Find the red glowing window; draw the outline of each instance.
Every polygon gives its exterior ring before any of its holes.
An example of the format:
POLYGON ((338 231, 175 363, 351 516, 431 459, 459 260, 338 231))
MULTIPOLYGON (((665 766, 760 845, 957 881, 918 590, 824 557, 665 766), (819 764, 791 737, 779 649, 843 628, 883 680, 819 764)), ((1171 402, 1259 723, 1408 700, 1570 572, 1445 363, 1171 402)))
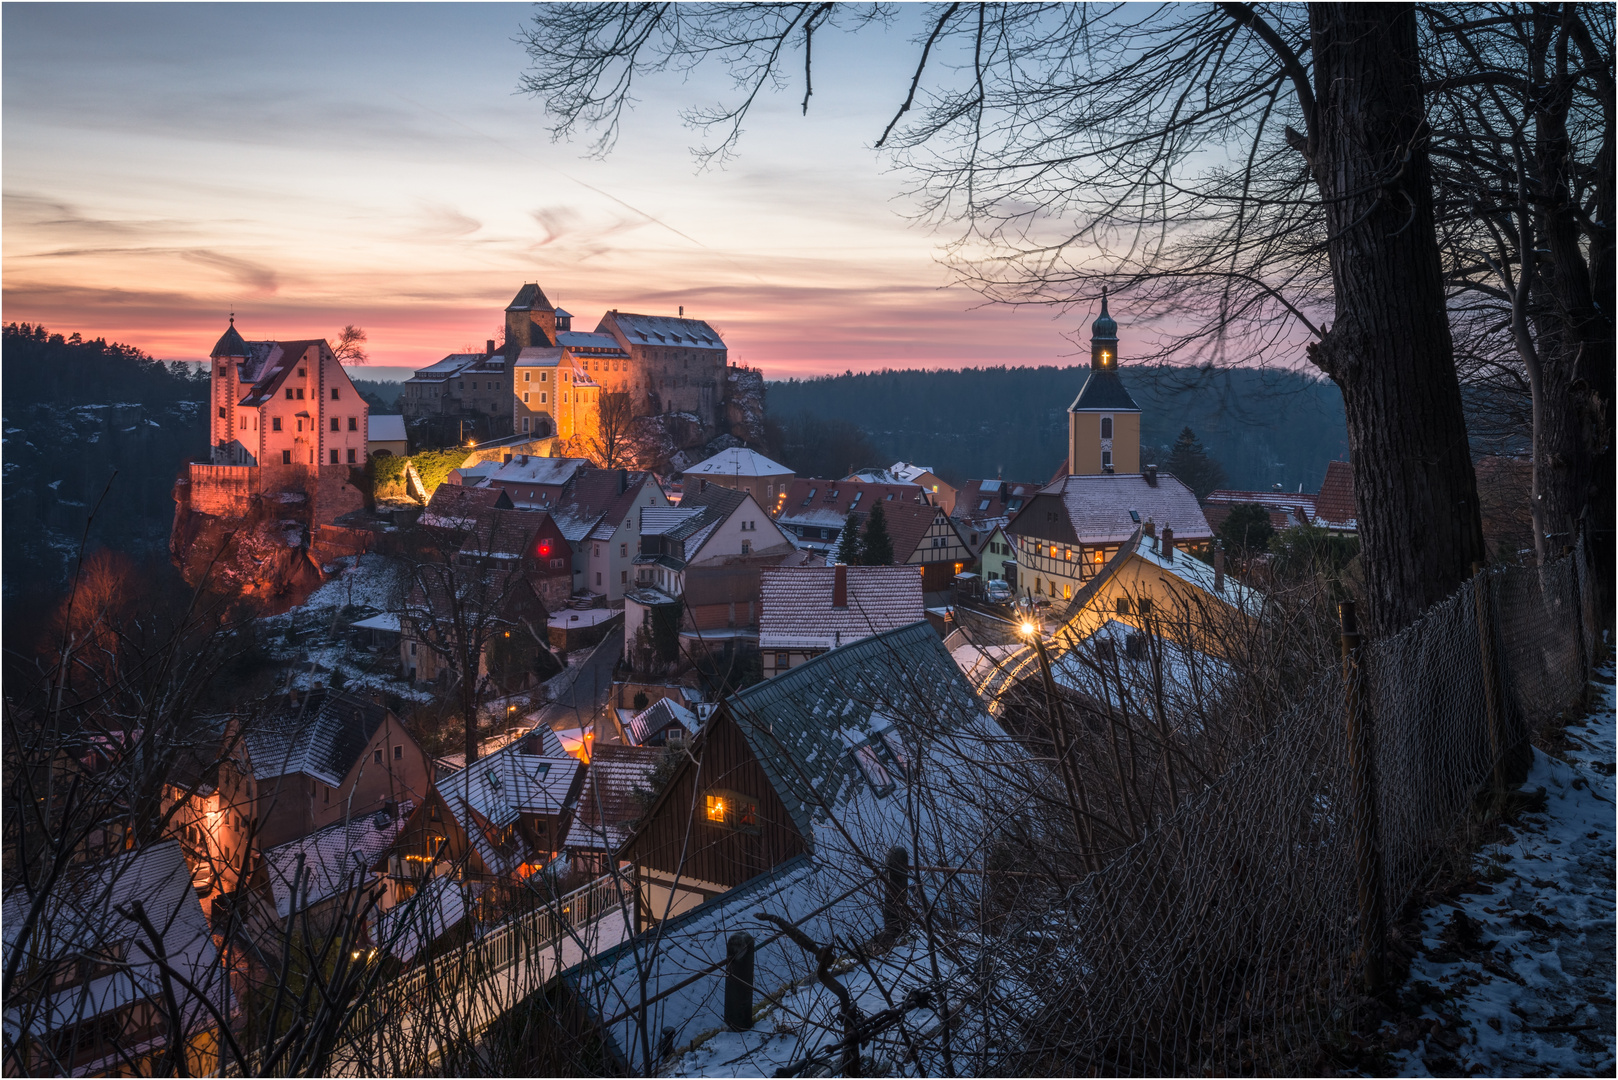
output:
POLYGON ((539 544, 537 550, 538 555, 542 557, 548 557, 551 552, 551 543, 547 540, 542 540, 539 544))

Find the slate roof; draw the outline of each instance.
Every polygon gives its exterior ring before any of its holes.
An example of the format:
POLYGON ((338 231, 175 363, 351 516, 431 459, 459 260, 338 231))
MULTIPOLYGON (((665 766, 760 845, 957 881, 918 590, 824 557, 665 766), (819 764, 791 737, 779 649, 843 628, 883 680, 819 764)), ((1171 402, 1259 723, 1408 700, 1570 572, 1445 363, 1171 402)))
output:
MULTIPOLYGON (((484 830, 483 822, 496 830, 515 823, 520 815, 561 816, 574 810, 579 793, 583 764, 565 752, 549 727, 512 743, 439 780, 434 787, 479 854, 488 874, 505 877, 538 852, 530 851, 516 830, 505 844, 498 845, 484 830)), ((559 848, 561 837, 554 838, 559 848)))
MULTIPOLYGON (((221 974, 209 924, 192 886, 192 872, 177 840, 164 840, 94 863, 69 865, 52 891, 29 943, 18 941, 31 900, 19 887, 8 891, 0 908, 0 925, 8 958, 17 947, 42 958, 63 959, 86 954, 110 956, 122 948, 125 967, 49 996, 27 1013, 27 1024, 37 1033, 93 1017, 136 1001, 161 997, 162 984, 158 967, 134 942, 149 940, 140 925, 118 913, 133 901, 140 901, 159 934, 170 965, 229 1014, 230 993, 221 974)), ((181 1007, 188 1029, 208 1022, 204 1004, 196 995, 180 991, 181 1007)), ((7 1031, 14 1034, 24 1017, 14 1005, 5 1012, 7 1031)))
POLYGON ((1315 500, 1316 513, 1321 520, 1332 525, 1347 526, 1357 524, 1357 508, 1351 463, 1342 461, 1334 461, 1329 463, 1319 492, 1315 500))
POLYGON ((918 484, 887 484, 799 477, 792 484, 777 516, 778 522, 821 527, 841 528, 851 508, 862 517, 879 501, 888 509, 899 503, 920 503, 924 493, 918 484))
POLYGON ((852 566, 842 568, 847 574, 847 606, 840 608, 833 607, 834 583, 838 567, 796 567, 765 570, 761 576, 759 626, 760 648, 835 648, 924 619, 921 574, 906 566, 874 567, 852 566))
POLYGON ((248 345, 234 326, 234 320, 232 316, 229 326, 216 344, 210 354, 211 358, 230 357, 245 357, 249 355, 248 345))
POLYGON ((322 338, 294 341, 276 341, 264 343, 269 346, 251 389, 238 404, 243 406, 256 407, 262 405, 277 394, 285 380, 296 368, 296 362, 301 361, 310 347, 328 347, 322 338))
POLYGON ((407 441, 404 417, 400 415, 385 414, 380 415, 374 413, 369 416, 368 440, 373 442, 378 441, 407 441))
POLYGON ((615 337, 605 333, 592 333, 573 331, 561 331, 556 334, 557 345, 572 351, 582 351, 594 356, 622 357, 626 355, 615 337))
POLYGON ((661 698, 645 709, 631 716, 626 726, 626 733, 637 745, 642 746, 650 739, 674 726, 678 726, 691 733, 695 733, 701 726, 695 712, 679 704, 670 698, 661 698))
POLYGON ((1043 485, 1029 482, 1007 481, 1000 479, 967 480, 958 491, 952 515, 961 520, 985 524, 991 520, 1016 514, 1043 485))
POLYGON ((629 837, 633 823, 639 818, 644 806, 633 794, 637 790, 650 791, 650 775, 664 755, 663 748, 604 744, 593 749, 575 815, 564 845, 570 849, 615 853, 629 837))
POLYGON ((374 734, 390 714, 386 707, 364 697, 331 690, 311 692, 297 708, 289 705, 266 716, 243 731, 255 779, 262 781, 297 772, 310 776, 333 788, 338 786, 361 754, 366 750, 374 734))
MULTIPOLYGON (((1067 475, 1044 489, 1041 494, 1055 494, 1060 498, 1078 542, 1090 544, 1123 543, 1142 523, 1154 522, 1158 531, 1170 526, 1181 540, 1209 540, 1213 534, 1192 491, 1170 474, 1160 472, 1156 486, 1149 485, 1142 474, 1067 475), (1140 517, 1138 523, 1131 516, 1132 510, 1140 517)), ((1020 534, 1019 523, 1028 511, 1027 506, 1008 526, 1009 533, 1020 534)))
POLYGON ((880 795, 881 778, 901 779, 915 759, 921 724, 909 723, 901 736, 892 717, 926 718, 927 737, 932 741, 974 729, 991 738, 1002 733, 986 716, 939 638, 927 623, 915 623, 823 654, 803 665, 734 694, 722 705, 733 717, 804 839, 812 845, 816 817, 868 792, 880 795), (874 777, 856 758, 861 747, 878 767, 874 777))
POLYGON ((1139 412, 1139 408, 1125 387, 1116 368, 1092 369, 1081 391, 1067 411, 1072 412, 1084 411, 1139 412))
POLYGON ((699 320, 611 311, 603 318, 596 332, 616 332, 614 336, 631 345, 674 346, 706 349, 722 349, 726 348, 717 331, 704 321, 699 320))
POLYGON ((514 367, 557 367, 562 359, 563 350, 559 347, 528 346, 521 349, 513 365, 514 367))
POLYGON ((286 844, 266 850, 263 857, 277 914, 282 919, 370 881, 369 867, 392 843, 403 827, 406 812, 369 814, 357 820, 328 827, 286 844), (303 857, 303 887, 296 887, 299 855, 303 857))
POLYGON ((792 475, 791 469, 745 447, 730 447, 685 470, 685 474, 698 476, 711 475, 753 477, 792 475))
POLYGON ((536 310, 554 310, 554 307, 536 283, 524 283, 506 310, 511 311, 536 310))

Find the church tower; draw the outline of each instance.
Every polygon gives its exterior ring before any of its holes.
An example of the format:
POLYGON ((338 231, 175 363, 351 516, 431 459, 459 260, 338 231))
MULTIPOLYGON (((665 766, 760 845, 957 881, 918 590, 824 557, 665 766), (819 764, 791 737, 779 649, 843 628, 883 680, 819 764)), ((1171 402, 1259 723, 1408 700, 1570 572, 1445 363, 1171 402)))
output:
POLYGON ((1135 474, 1140 473, 1140 410, 1124 386, 1118 374, 1117 325, 1109 314, 1106 289, 1103 288, 1101 313, 1092 325, 1092 348, 1091 371, 1078 396, 1069 408, 1068 472, 1074 475, 1135 474))

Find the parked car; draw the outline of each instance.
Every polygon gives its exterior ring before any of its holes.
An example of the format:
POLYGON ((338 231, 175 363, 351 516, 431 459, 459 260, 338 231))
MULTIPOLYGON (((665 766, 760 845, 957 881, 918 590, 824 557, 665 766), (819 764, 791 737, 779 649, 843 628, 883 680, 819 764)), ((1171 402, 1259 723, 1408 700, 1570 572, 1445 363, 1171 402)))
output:
POLYGON ((994 580, 986 583, 984 593, 985 599, 992 603, 1001 604, 1010 603, 1014 597, 1014 593, 1010 585, 1006 581, 994 580))

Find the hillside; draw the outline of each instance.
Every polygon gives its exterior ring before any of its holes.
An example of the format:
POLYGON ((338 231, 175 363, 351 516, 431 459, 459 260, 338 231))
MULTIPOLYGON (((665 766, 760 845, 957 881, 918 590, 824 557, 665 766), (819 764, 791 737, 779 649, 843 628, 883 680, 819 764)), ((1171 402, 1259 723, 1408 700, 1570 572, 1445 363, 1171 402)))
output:
MULTIPOLYGON (((889 371, 774 382, 767 387, 770 415, 791 430, 796 414, 852 422, 865 432, 880 460, 853 464, 888 464, 897 458, 929 465, 950 481, 996 474, 1023 480, 1046 481, 1065 456, 1066 410, 1083 384, 1088 368, 1064 367, 966 369, 959 371, 889 371)), ((1229 487, 1266 488, 1278 482, 1289 489, 1317 490, 1328 461, 1346 456, 1346 431, 1341 396, 1331 383, 1298 373, 1249 369, 1208 371, 1166 367, 1124 367, 1122 376, 1143 412, 1142 444, 1166 449, 1183 427, 1190 426, 1227 472, 1229 487)))
POLYGON ((13 324, 5 328, 0 355, 4 380, 3 581, 8 618, 34 601, 52 601, 65 586, 91 509, 101 500, 88 546, 113 548, 149 565, 167 568, 169 533, 175 511, 171 492, 179 465, 207 452, 206 377, 193 377, 178 365, 165 366, 131 347, 47 333, 43 328, 13 324))

